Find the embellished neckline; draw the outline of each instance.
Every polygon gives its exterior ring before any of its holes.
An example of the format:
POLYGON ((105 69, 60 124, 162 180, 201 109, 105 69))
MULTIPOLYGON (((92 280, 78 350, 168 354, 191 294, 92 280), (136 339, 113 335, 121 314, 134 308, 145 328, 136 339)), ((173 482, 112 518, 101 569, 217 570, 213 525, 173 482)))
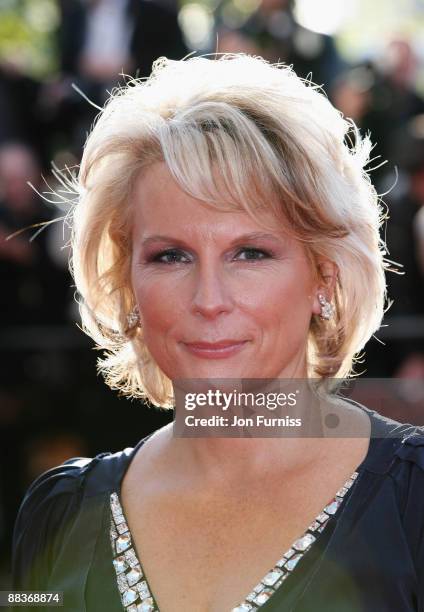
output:
MULTIPOLYGON (((115 491, 110 494, 110 538, 113 556, 113 565, 115 569, 118 589, 120 593, 123 609, 127 612, 160 612, 132 540, 132 536, 124 514, 118 493, 115 491)), ((359 471, 355 471, 308 527, 300 538, 296 539, 274 566, 251 591, 240 604, 231 610, 231 612, 252 612, 262 607, 274 594, 293 571, 300 560, 318 539, 319 535, 325 528, 338 511, 346 494, 354 483, 359 471)))

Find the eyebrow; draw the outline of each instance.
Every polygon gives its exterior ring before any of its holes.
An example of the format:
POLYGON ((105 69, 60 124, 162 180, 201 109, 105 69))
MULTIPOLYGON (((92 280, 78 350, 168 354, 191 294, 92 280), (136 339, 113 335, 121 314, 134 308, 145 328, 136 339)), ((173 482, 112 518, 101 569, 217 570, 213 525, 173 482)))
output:
MULTIPOLYGON (((261 232, 251 232, 238 236, 232 240, 230 244, 233 245, 245 242, 260 240, 270 240, 274 242, 279 242, 283 237, 280 238, 273 234, 261 232)), ((142 240, 142 246, 145 247, 151 244, 159 242, 172 242, 176 244, 183 245, 187 243, 183 240, 170 236, 158 234, 154 235, 148 236, 142 240)))

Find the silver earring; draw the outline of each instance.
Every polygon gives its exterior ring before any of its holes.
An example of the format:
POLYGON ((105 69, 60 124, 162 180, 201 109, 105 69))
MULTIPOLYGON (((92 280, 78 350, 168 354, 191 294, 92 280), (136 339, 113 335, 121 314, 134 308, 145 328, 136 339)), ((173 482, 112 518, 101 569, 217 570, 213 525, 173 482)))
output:
POLYGON ((127 315, 127 324, 128 326, 127 331, 139 325, 140 323, 140 318, 139 311, 137 306, 135 306, 131 312, 127 315))
POLYGON ((321 306, 321 310, 320 317, 323 319, 327 320, 331 319, 334 314, 335 309, 333 305, 329 302, 327 300, 325 296, 319 293, 318 298, 319 302, 321 306))

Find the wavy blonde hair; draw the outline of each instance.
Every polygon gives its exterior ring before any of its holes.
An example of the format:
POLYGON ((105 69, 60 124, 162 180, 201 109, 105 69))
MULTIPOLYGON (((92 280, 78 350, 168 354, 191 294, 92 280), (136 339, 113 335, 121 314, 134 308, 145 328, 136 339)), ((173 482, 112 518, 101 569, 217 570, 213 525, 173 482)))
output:
POLYGON ((97 364, 108 385, 126 396, 146 399, 163 408, 173 406, 173 384, 151 357, 140 328, 127 330, 127 316, 136 303, 130 282, 132 205, 132 185, 142 169, 162 160, 182 189, 192 196, 219 207, 243 208, 259 220, 262 207, 270 209, 283 230, 288 219, 292 235, 303 242, 312 264, 323 256, 336 264, 339 273, 334 291, 335 316, 328 322, 313 314, 307 342, 308 377, 323 380, 350 376, 357 356, 383 319, 386 294, 384 246, 378 230, 385 217, 377 195, 365 169, 372 146, 368 137, 361 138, 353 123, 343 118, 316 86, 297 77, 291 68, 282 64, 272 65, 260 58, 239 54, 210 59, 200 56, 176 62, 160 57, 147 80, 134 79, 114 91, 87 138, 77 181, 78 199, 72 210, 72 255, 70 266, 78 292, 83 329, 106 354, 97 364), (346 136, 354 129, 355 145, 346 145, 346 136))

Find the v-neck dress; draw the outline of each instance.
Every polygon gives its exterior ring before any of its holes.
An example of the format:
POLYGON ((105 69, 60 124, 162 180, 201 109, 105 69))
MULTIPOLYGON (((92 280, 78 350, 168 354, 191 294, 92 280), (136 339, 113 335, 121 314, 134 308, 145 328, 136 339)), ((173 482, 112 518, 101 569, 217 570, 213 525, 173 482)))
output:
MULTIPOLYGON (((131 533, 117 492, 113 492, 110 496, 111 517, 110 534, 113 558, 113 563, 117 577, 117 585, 120 592, 124 611, 129 612, 160 612, 133 542, 131 533)), ((300 537, 295 540, 274 565, 238 606, 234 607, 230 612, 248 612, 260 609, 282 586, 284 581, 292 574, 304 554, 311 548, 330 521, 331 516, 335 518, 345 496, 358 477, 356 470, 338 491, 335 496, 323 509, 300 537)))
MULTIPOLYGON (((424 612, 424 428, 386 418, 375 411, 349 400, 368 413, 371 423, 371 437, 367 456, 323 510, 279 559, 271 560, 269 571, 235 608, 239 612, 258 609, 262 612, 424 612)), ((65 612, 143 612, 159 609, 143 568, 143 550, 135 550, 120 501, 121 483, 135 455, 151 434, 135 446, 116 453, 102 453, 93 458, 74 458, 40 476, 29 488, 20 507, 13 534, 12 589, 19 590, 63 591, 65 612)))

